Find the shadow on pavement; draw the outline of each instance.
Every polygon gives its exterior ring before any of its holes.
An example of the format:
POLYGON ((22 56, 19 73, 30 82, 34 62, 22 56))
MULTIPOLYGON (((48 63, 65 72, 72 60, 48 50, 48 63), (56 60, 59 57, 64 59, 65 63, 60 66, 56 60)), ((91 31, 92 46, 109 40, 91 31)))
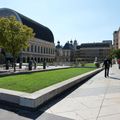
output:
POLYGON ((48 109, 52 106, 59 102, 60 101, 75 90, 76 89, 89 80, 91 77, 90 78, 83 81, 73 87, 58 95, 52 99, 42 105, 35 109, 32 109, 19 106, 15 104, 9 103, 4 101, 0 101, 0 109, 5 109, 3 110, 11 111, 21 116, 23 116, 34 120, 35 119, 41 115, 42 114, 48 109))
POLYGON ((110 77, 111 79, 120 80, 120 78, 114 77, 110 77))

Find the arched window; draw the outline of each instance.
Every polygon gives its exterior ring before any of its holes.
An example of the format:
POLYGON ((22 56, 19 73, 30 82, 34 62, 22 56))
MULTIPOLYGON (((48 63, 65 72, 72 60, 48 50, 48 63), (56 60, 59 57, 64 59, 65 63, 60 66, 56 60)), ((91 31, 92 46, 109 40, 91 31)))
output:
POLYGON ((50 55, 50 47, 48 51, 49 53, 50 55))
POLYGON ((44 46, 44 55, 46 52, 46 48, 44 46))
POLYGON ((46 48, 46 54, 48 54, 48 48, 46 48))
POLYGON ((37 52, 37 46, 35 44, 35 52, 37 52))
POLYGON ((43 53, 43 48, 41 46, 41 53, 43 53))
POLYGON ((38 45, 38 54, 40 51, 40 47, 38 45))
POLYGON ((31 52, 33 52, 33 45, 31 45, 31 52))
POLYGON ((38 58, 38 63, 40 63, 40 58, 38 58))

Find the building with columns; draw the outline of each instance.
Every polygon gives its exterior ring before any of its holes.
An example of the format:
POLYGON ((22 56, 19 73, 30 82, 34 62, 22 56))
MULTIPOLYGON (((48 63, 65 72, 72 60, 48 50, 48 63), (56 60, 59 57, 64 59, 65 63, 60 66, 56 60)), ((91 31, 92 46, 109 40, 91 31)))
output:
MULTIPOLYGON (((79 45, 78 45, 76 40, 72 41, 72 40, 65 43, 64 47, 60 45, 60 41, 55 48, 54 40, 54 37, 52 31, 48 28, 35 21, 34 21, 27 17, 13 10, 6 8, 1 8, 0 11, 0 17, 4 17, 15 16, 17 20, 21 22, 22 24, 27 25, 27 26, 32 28, 35 34, 35 36, 34 40, 30 40, 29 45, 30 46, 26 49, 21 50, 18 61, 22 60, 24 62, 29 62, 30 59, 34 60, 39 63, 44 61, 51 62, 55 61, 59 63, 68 62, 75 62, 77 59, 88 62, 93 62, 96 56, 100 62, 101 61, 105 58, 105 56, 109 55, 111 49, 112 43, 110 40, 105 40, 101 43, 87 43, 79 45)), ((114 46, 116 49, 120 48, 120 28, 119 30, 114 32, 114 46)), ((4 61, 1 58, 1 54, 0 57, 0 61, 4 61)), ((8 55, 8 60, 10 57, 10 55, 8 55)), ((4 51, 3 51, 0 53, 4 53, 4 51)), ((1 48, 0 50, 1 52, 1 48)))
POLYGON ((21 22, 25 25, 32 28, 34 33, 35 33, 35 37, 34 40, 30 40, 29 45, 30 46, 26 49, 22 50, 21 51, 19 58, 23 60, 23 62, 27 62, 31 59, 33 59, 37 62, 41 62, 45 60, 48 62, 50 62, 54 61, 55 57, 55 49, 54 38, 53 34, 50 29, 42 25, 35 21, 34 21, 27 17, 13 10, 6 8, 1 8, 0 11, 0 17, 4 17, 15 16, 17 20, 21 22))

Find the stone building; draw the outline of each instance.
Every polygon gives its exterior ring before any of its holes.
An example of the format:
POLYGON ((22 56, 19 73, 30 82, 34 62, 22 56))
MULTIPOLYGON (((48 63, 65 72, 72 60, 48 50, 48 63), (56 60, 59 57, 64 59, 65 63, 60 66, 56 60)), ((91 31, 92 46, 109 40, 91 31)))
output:
POLYGON ((19 58, 23 60, 23 62, 27 62, 31 59, 34 59, 37 63, 41 62, 45 60, 49 62, 53 62, 55 58, 55 49, 54 38, 53 34, 50 29, 40 24, 35 21, 34 21, 27 17, 13 10, 6 8, 1 8, 0 11, 0 17, 4 17, 15 16, 17 20, 21 22, 25 25, 27 25, 27 26, 32 28, 35 34, 35 36, 34 40, 30 40, 29 47, 27 49, 21 50, 21 52, 19 58))
POLYGON ((82 62, 80 61, 89 62, 94 62, 95 58, 96 59, 100 62, 102 62, 105 58, 105 57, 109 56, 110 52, 112 48, 112 41, 110 40, 104 40, 103 42, 95 43, 84 43, 80 45, 78 45, 76 40, 75 39, 74 44, 71 40, 70 42, 68 41, 63 47, 61 46, 59 40, 57 45, 56 48, 56 54, 55 58, 56 62, 60 63, 71 62, 78 62, 76 61, 82 62))
POLYGON ((65 45, 63 47, 61 46, 59 40, 57 45, 56 48, 56 52, 55 61, 59 63, 72 62, 76 61, 75 60, 75 55, 74 57, 77 45, 77 41, 75 39, 74 43, 73 43, 72 39, 69 43, 69 41, 65 43, 65 45))
POLYGON ((80 61, 89 62, 94 62, 95 58, 96 59, 100 62, 101 62, 106 58, 104 57, 108 57, 110 53, 110 51, 112 47, 112 45, 110 41, 106 41, 106 42, 104 41, 100 43, 84 43, 78 46, 77 47, 77 51, 76 49, 75 56, 76 60, 80 61))
POLYGON ((120 49, 120 29, 119 27, 118 31, 114 31, 113 36, 113 45, 114 49, 120 49))

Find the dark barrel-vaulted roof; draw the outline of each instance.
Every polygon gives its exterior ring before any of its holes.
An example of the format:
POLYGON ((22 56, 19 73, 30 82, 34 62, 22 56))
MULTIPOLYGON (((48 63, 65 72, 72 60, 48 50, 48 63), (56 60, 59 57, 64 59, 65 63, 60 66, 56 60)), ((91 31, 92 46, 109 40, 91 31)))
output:
POLYGON ((23 23, 23 24, 28 26, 32 28, 35 34, 35 37, 46 41, 54 43, 54 38, 53 34, 50 29, 46 27, 31 19, 15 11, 11 9, 5 8, 1 8, 0 11, 0 17, 4 17, 15 16, 17 20, 23 23))

